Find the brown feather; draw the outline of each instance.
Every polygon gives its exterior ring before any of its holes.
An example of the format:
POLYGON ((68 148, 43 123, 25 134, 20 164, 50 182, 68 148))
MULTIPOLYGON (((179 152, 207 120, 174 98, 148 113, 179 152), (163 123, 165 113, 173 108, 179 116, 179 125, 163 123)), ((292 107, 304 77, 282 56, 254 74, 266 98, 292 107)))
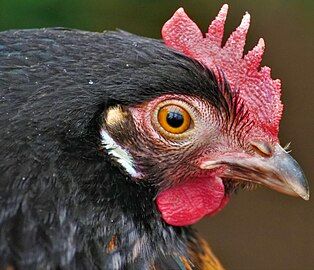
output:
MULTIPOLYGON (((191 244, 189 248, 189 252, 191 261, 194 266, 195 267, 191 269, 208 270, 224 270, 223 266, 221 264, 214 254, 205 240, 198 236, 198 237, 197 241, 190 242, 191 244)), ((186 268, 188 270, 192 268, 186 268)))

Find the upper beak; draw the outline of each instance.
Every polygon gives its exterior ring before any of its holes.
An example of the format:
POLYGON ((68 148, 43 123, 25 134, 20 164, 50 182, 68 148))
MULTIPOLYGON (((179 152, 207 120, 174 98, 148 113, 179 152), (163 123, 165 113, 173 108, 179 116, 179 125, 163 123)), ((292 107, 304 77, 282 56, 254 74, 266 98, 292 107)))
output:
POLYGON ((305 200, 309 200, 309 186, 306 178, 301 168, 295 160, 278 144, 276 144, 272 151, 271 155, 265 157, 259 156, 261 157, 253 156, 247 157, 231 155, 224 156, 216 160, 212 160, 206 161, 201 164, 201 169, 211 169, 218 166, 224 166, 225 168, 222 173, 222 177, 239 180, 249 181, 265 185, 270 188, 289 195, 295 196, 299 196, 305 200))

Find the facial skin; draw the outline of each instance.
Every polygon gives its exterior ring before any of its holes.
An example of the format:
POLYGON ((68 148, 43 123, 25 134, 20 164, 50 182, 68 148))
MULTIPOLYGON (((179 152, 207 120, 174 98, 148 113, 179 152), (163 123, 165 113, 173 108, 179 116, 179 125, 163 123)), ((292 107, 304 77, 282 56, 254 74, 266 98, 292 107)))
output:
POLYGON ((230 101, 226 95, 225 100, 228 105, 228 110, 219 110, 203 98, 184 95, 165 95, 133 107, 124 108, 119 106, 111 109, 104 116, 104 127, 119 147, 129 155, 129 165, 134 171, 134 180, 151 184, 159 187, 160 192, 157 198, 157 203, 165 221, 173 225, 187 225, 195 222, 204 216, 213 214, 219 210, 225 205, 230 193, 240 187, 244 187, 253 183, 263 184, 279 191, 292 195, 299 195, 307 200, 306 181, 298 165, 279 145, 277 141, 270 137, 264 135, 252 123, 248 121, 246 112, 236 100, 230 101), (291 166, 300 172, 298 176, 288 172, 291 166), (173 200, 178 202, 173 205, 173 200), (284 164, 279 160, 285 160, 284 164))
POLYGON ((200 171, 199 162, 203 155, 217 152, 219 143, 223 149, 228 142, 218 135, 221 128, 221 121, 215 109, 207 102, 203 100, 186 96, 166 95, 149 102, 135 107, 128 108, 124 112, 124 118, 112 125, 107 126, 108 131, 121 147, 127 150, 131 155, 134 161, 134 166, 142 175, 138 181, 155 181, 164 187, 169 187, 176 183, 183 181, 187 176, 200 171), (181 108, 187 112, 191 119, 188 129, 181 133, 175 134, 167 131, 158 121, 158 113, 162 107, 171 105, 181 108), (151 173, 153 169, 155 173, 151 173))
MULTIPOLYGON (((227 137, 226 130, 227 126, 224 125, 224 120, 226 120, 226 116, 224 112, 220 112, 204 100, 195 97, 183 96, 167 95, 156 99, 148 103, 142 107, 141 106, 129 109, 132 115, 133 120, 139 135, 144 144, 148 144, 149 149, 153 149, 146 158, 145 160, 139 160, 139 167, 143 166, 141 170, 148 171, 151 166, 156 164, 156 160, 160 160, 158 166, 165 165, 161 171, 162 175, 157 178, 162 179, 163 184, 167 186, 183 181, 190 176, 201 172, 200 165, 203 158, 210 156, 214 157, 232 146, 236 151, 240 149, 239 145, 243 142, 235 142, 227 137), (185 110, 191 116, 191 122, 189 128, 185 131, 179 134, 174 134, 167 131, 158 120, 158 112, 165 106, 174 105, 185 110), (145 164, 147 160, 152 160, 151 164, 147 165, 145 164)), ((238 136, 239 140, 243 139, 238 136)))

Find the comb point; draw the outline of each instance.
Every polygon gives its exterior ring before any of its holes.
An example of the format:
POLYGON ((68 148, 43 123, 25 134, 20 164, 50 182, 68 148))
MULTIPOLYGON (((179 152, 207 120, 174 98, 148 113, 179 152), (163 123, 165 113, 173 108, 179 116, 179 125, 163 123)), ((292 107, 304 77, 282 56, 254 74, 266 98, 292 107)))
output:
POLYGON ((246 12, 242 19, 240 24, 239 27, 240 28, 246 30, 246 33, 248 29, 249 29, 251 17, 249 13, 247 12, 246 12))
POLYGON ((249 70, 257 70, 259 67, 261 63, 265 48, 265 43, 263 38, 260 38, 257 45, 250 51, 244 56, 244 60, 246 63, 249 70))
POLYGON ((243 57, 243 53, 246 40, 246 36, 250 25, 250 15, 251 14, 247 13, 243 16, 241 23, 236 29, 230 36, 227 41, 224 47, 225 50, 232 51, 234 55, 237 59, 239 59, 243 57))
POLYGON ((265 42, 263 38, 260 38, 258 42, 257 46, 263 48, 264 51, 265 48, 265 42))
POLYGON ((180 50, 184 46, 185 48, 184 53, 189 54, 189 49, 195 46, 199 42, 203 39, 203 35, 201 31, 198 27, 188 16, 185 12, 181 6, 174 14, 164 25, 162 29, 162 36, 164 41, 167 46, 172 47, 180 50))
POLYGON ((221 47, 221 45, 224 33, 224 27, 228 12, 228 8, 229 8, 227 4, 224 4, 216 17, 212 22, 208 28, 208 31, 206 35, 208 43, 209 42, 211 43, 209 44, 215 45, 219 47, 221 47))
POLYGON ((228 4, 224 4, 220 10, 218 14, 219 17, 219 13, 220 14, 224 13, 227 14, 229 8, 228 4))
POLYGON ((174 14, 174 15, 181 16, 187 16, 187 13, 186 15, 185 11, 183 7, 181 7, 177 10, 176 11, 174 14))

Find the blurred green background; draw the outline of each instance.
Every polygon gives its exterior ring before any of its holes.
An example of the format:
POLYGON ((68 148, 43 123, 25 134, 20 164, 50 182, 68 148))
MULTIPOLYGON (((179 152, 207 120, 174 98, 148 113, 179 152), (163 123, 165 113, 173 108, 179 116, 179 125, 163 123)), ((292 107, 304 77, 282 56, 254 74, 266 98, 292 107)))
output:
MULTIPOLYGON (((145 36, 160 38, 160 30, 163 24, 179 6, 184 7, 186 11, 199 25, 203 31, 215 16, 223 3, 228 3, 230 7, 225 39, 238 24, 245 11, 249 11, 252 16, 252 22, 246 49, 250 49, 262 35, 266 41, 266 53, 263 63, 272 67, 273 78, 281 78, 283 85, 283 100, 285 107, 280 136, 283 145, 292 141, 293 154, 303 167, 310 181, 314 174, 313 166, 314 110, 313 77, 314 1, 288 0, 266 0, 251 1, 247 0, 229 1, 199 0, 182 1, 168 0, 117 0, 113 1, 103 0, 0 0, 0 30, 16 28, 31 28, 60 26, 95 31, 111 30, 118 28, 145 36)), ((305 202, 300 199, 292 198, 261 188, 252 192, 243 192, 233 197, 228 207, 217 216, 203 220, 196 226, 210 243, 216 253, 227 269, 246 270, 261 270, 270 269, 283 270, 314 269, 314 198, 309 202, 305 202)))

